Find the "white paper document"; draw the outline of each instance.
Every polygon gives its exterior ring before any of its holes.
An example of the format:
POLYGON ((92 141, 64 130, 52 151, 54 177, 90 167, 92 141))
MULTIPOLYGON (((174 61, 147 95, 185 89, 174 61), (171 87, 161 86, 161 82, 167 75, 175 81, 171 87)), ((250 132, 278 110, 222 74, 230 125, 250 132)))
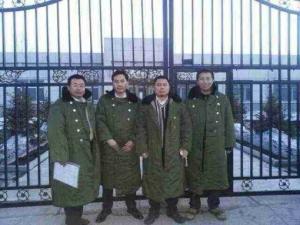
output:
POLYGON ((67 163, 64 165, 61 164, 57 162, 55 162, 54 165, 54 170, 53 179, 57 180, 61 182, 71 186, 75 188, 78 188, 78 184, 79 174, 80 165, 73 163, 67 163))

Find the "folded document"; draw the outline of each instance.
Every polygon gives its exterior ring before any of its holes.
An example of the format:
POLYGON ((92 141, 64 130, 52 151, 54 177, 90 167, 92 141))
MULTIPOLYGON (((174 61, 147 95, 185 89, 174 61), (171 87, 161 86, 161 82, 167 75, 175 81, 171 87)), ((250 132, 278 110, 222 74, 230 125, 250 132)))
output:
POLYGON ((55 162, 54 165, 54 170, 53 179, 54 179, 63 183, 71 186, 75 188, 78 188, 79 173, 80 165, 73 163, 67 163, 64 165, 61 164, 57 162, 55 162))

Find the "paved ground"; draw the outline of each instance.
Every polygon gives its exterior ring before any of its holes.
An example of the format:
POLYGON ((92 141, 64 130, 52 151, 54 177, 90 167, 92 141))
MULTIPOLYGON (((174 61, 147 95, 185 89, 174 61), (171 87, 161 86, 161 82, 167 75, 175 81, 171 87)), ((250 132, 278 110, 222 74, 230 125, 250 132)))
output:
MULTIPOLYGON (((222 207, 227 211, 228 219, 224 222, 220 222, 207 212, 206 198, 202 198, 203 212, 196 217, 195 220, 186 222, 185 225, 216 225, 220 224, 231 225, 300 225, 300 195, 284 195, 282 196, 266 196, 244 197, 229 197, 221 198, 222 207)), ((51 206, 39 206, 37 207, 11 208, 0 208, 0 225, 64 225, 64 215, 62 209, 51 206)), ((134 225, 143 224, 143 222, 134 219, 127 214, 125 206, 123 202, 115 202, 113 213, 113 215, 109 216, 103 225, 134 225)), ((91 225, 97 225, 94 221, 101 206, 101 203, 92 203, 85 207, 83 216, 91 221, 91 225)), ((157 225, 172 225, 176 224, 164 214, 166 210, 162 209, 160 218, 154 223, 157 225)), ((143 212, 145 216, 148 208, 147 202, 143 200, 144 201, 138 201, 138 206, 143 212)), ((187 199, 181 199, 179 205, 180 212, 184 212, 187 208, 187 199)))

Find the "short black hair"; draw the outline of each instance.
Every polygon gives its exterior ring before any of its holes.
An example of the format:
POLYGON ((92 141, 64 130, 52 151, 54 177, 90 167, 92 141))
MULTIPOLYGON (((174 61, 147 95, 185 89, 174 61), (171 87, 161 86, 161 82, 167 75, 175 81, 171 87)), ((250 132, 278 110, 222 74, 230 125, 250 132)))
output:
POLYGON ((69 87, 71 84, 72 79, 79 79, 83 80, 86 85, 86 80, 84 76, 79 74, 74 74, 69 77, 68 78, 67 83, 69 87))
POLYGON ((201 74, 204 73, 210 73, 213 79, 214 79, 214 72, 210 70, 206 69, 202 69, 202 70, 197 71, 197 77, 196 75, 197 80, 198 80, 201 74))
POLYGON ((156 83, 158 79, 162 79, 167 80, 167 81, 169 84, 170 86, 170 81, 167 76, 160 75, 160 76, 155 77, 155 79, 153 81, 154 86, 155 84, 156 83))
POLYGON ((118 70, 114 71, 111 77, 112 82, 113 81, 115 76, 120 75, 124 75, 125 78, 128 82, 129 78, 129 77, 126 71, 124 70, 118 70))

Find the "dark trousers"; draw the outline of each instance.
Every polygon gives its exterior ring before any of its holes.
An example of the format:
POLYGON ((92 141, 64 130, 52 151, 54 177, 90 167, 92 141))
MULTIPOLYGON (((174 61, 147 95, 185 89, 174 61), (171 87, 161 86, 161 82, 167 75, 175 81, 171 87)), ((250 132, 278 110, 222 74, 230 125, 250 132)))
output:
MULTIPOLYGON (((219 207, 220 203, 220 198, 219 200, 220 192, 218 191, 208 191, 208 195, 207 202, 209 209, 214 209, 218 207, 219 207)), ((193 193, 192 192, 192 196, 190 198, 190 207, 196 209, 200 209, 201 206, 200 195, 193 193)))
MULTIPOLYGON (((111 210, 113 206, 113 191, 114 190, 110 189, 103 188, 103 210, 111 210)), ((125 202, 128 209, 136 208, 136 204, 135 197, 136 199, 136 195, 135 193, 133 194, 129 194, 125 195, 125 202)))
MULTIPOLYGON (((170 198, 166 199, 165 200, 167 204, 167 209, 170 210, 177 210, 178 197, 174 198, 170 198)), ((161 210, 160 209, 160 203, 155 201, 151 199, 149 199, 150 210, 157 211, 161 210)))
POLYGON ((64 209, 66 217, 65 221, 66 225, 81 225, 80 219, 81 219, 83 212, 83 206, 78 206, 76 207, 65 207, 64 209))

